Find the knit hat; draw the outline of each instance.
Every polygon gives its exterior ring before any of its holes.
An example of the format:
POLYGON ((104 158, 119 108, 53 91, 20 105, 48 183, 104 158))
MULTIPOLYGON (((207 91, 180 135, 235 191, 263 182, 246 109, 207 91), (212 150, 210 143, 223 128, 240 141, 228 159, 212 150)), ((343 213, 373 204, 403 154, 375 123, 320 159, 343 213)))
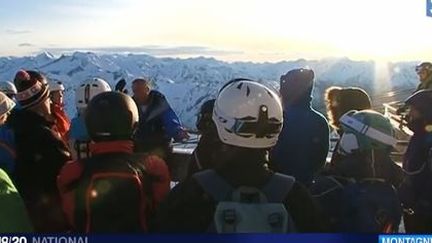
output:
POLYGON ((23 109, 29 108, 37 105, 46 100, 49 96, 49 90, 46 84, 46 80, 39 72, 33 71, 20 70, 16 74, 14 81, 16 87, 18 91, 16 98, 19 103, 23 109))
POLYGON ((311 95, 314 82, 314 74, 313 70, 309 69, 299 68, 301 69, 295 69, 291 70, 286 74, 281 76, 280 81, 280 93, 285 104, 297 103, 297 102, 306 100, 307 101, 311 101, 311 95))

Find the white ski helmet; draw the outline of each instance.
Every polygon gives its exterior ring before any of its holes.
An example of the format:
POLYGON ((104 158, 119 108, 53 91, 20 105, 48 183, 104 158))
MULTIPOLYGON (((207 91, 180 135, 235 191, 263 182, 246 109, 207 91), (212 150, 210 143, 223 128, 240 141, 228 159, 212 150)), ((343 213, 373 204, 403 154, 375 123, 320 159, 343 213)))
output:
POLYGON ((15 106, 16 105, 14 101, 11 99, 5 94, 1 92, 0 93, 0 117, 12 110, 15 106))
POLYGON ((17 90, 15 86, 12 82, 8 81, 3 81, 5 82, 0 82, 0 91, 7 95, 15 95, 17 94, 17 90))
POLYGON ((65 89, 65 88, 62 82, 60 81, 51 81, 53 82, 49 82, 49 91, 51 92, 60 91, 64 91, 65 89))
POLYGON ((100 93, 111 91, 111 89, 109 85, 105 80, 98 78, 93 78, 83 82, 78 88, 76 91, 75 103, 77 108, 86 108, 91 99, 95 96, 100 93))
POLYGON ((240 147, 253 148, 269 148, 276 145, 283 123, 283 110, 279 96, 273 91, 267 87, 254 81, 246 79, 235 79, 226 84, 219 92, 215 104, 212 118, 216 125, 220 140, 224 143, 240 147))

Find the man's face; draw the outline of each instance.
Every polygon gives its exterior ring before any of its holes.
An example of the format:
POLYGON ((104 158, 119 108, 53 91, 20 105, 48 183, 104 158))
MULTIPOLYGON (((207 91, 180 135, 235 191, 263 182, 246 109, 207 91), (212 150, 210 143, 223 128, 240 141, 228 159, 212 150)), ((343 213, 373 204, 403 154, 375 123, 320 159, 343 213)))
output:
POLYGON ((59 105, 63 105, 63 92, 61 91, 55 91, 50 93, 51 99, 53 103, 59 105))
POLYGON ((133 95, 137 102, 141 103, 145 103, 147 100, 149 96, 150 90, 150 88, 148 84, 144 82, 136 82, 132 84, 133 95))
POLYGON ((421 68, 418 72, 417 70, 417 75, 419 76, 419 80, 422 82, 426 81, 429 75, 429 71, 424 68, 422 70, 421 68))
POLYGON ((51 102, 52 102, 50 98, 48 98, 46 99, 38 105, 38 107, 39 111, 45 115, 49 115, 53 114, 51 112, 51 102))

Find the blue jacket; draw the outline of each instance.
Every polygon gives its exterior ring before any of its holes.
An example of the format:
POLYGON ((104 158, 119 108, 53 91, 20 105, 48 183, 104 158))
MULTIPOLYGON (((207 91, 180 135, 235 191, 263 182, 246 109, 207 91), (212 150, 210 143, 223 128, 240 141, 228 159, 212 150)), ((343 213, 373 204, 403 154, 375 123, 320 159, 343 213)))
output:
POLYGON ((299 181, 307 185, 311 182, 313 178, 321 169, 325 163, 329 148, 329 128, 328 123, 324 116, 311 108, 310 99, 311 101, 310 93, 299 102, 291 103, 285 102, 284 109, 284 118, 283 127, 278 142, 271 152, 271 163, 275 170, 282 173, 293 176, 299 181))
POLYGON ((142 145, 147 146, 152 148, 160 146, 167 146, 172 139, 177 140, 180 132, 183 128, 179 119, 168 103, 164 95, 157 91, 152 90, 149 95, 150 101, 145 111, 137 104, 139 111, 139 125, 134 137, 135 141, 142 145))
POLYGON ((83 116, 76 116, 71 120, 70 133, 70 138, 79 141, 90 141, 90 137, 89 137, 88 133, 83 116))
MULTIPOLYGON (((3 169, 8 175, 12 176, 14 172, 15 167, 16 151, 15 138, 13 130, 7 125, 6 124, 1 126, 0 127, 0 169, 3 169)), ((19 103, 15 101, 16 103, 15 107, 13 109, 14 111, 22 109, 19 103)))
POLYGON ((14 133, 12 129, 11 130, 9 126, 6 125, 2 125, 4 126, 0 126, 0 169, 3 169, 6 173, 10 175, 14 172, 16 155, 15 150, 16 150, 14 133))

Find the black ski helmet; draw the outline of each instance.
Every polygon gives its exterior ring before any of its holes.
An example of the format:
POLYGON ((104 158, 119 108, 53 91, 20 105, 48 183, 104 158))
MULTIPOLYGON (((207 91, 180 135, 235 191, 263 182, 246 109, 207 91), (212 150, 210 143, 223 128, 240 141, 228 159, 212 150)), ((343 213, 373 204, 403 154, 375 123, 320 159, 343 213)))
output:
POLYGON ((126 140, 131 139, 139 120, 138 109, 132 98, 120 92, 103 92, 103 93, 96 95, 90 102, 86 110, 85 116, 85 120, 89 135, 92 140, 96 142, 101 141, 126 140))
POLYGON ((424 90, 420 90, 413 94, 405 100, 405 104, 409 106, 414 106, 421 114, 423 118, 427 121, 432 121, 432 105, 431 107, 432 101, 432 91, 431 89, 428 89, 424 90))

